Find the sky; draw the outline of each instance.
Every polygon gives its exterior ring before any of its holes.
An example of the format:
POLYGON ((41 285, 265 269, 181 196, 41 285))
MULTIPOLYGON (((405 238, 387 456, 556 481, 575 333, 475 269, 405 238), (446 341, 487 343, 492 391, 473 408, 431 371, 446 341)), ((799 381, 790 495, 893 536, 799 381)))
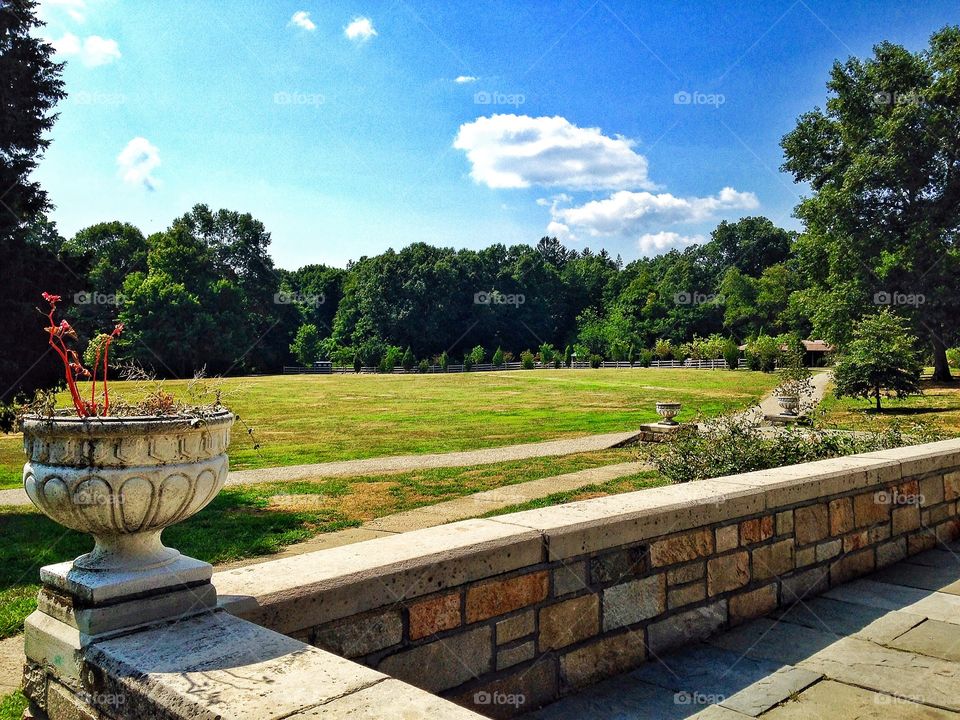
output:
POLYGON ((869 55, 874 44, 887 39, 918 51, 942 25, 960 23, 960 3, 952 2, 769 0, 762 2, 625 2, 616 0, 427 2, 423 0, 270 1, 42 0, 40 34, 56 47, 69 97, 61 104, 50 147, 35 174, 55 206, 52 217, 65 237, 93 223, 116 219, 133 223, 146 233, 162 230, 197 203, 246 212, 261 220, 273 236, 271 252, 278 266, 293 269, 312 262, 336 265, 415 242, 479 249, 494 243, 534 243, 548 233, 575 249, 603 249, 627 261, 702 242, 719 221, 763 214, 785 228, 800 229, 792 211, 807 189, 779 170, 783 160, 779 141, 802 113, 824 104, 829 70, 834 60, 869 55))

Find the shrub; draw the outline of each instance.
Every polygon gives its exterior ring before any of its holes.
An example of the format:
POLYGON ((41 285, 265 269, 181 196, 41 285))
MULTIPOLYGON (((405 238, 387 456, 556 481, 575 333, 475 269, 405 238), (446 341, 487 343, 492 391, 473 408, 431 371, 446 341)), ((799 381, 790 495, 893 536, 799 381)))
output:
POLYGON ((552 344, 548 343, 542 343, 539 349, 540 360, 545 366, 552 362, 556 354, 556 350, 552 344))
POLYGON ((360 373, 362 368, 362 362, 359 354, 355 354, 353 361, 353 367, 355 373, 360 373))
POLYGON ((693 348, 691 343, 686 343, 674 347, 672 353, 673 359, 681 362, 692 356, 693 348))
POLYGON ((725 342, 722 353, 722 355, 727 365, 728 369, 732 370, 736 370, 739 366, 740 351, 736 342, 732 339, 728 338, 725 342))
POLYGON ((950 348, 946 352, 948 363, 951 367, 956 368, 960 368, 960 348, 950 348))
POLYGON ((445 371, 448 369, 449 361, 448 355, 446 351, 443 351, 439 357, 439 361, 438 363, 443 371, 445 371))
POLYGON ((502 367, 505 361, 504 358, 504 353, 500 347, 498 346, 492 358, 492 364, 496 367, 502 367))
POLYGON ((472 362, 471 365, 476 364, 482 364, 486 356, 485 349, 480 345, 478 345, 473 348, 469 354, 469 356, 472 362))
POLYGON ((862 318, 854 327, 852 340, 843 351, 834 370, 835 395, 871 399, 875 401, 877 411, 881 410, 881 398, 894 396, 902 398, 912 394, 921 394, 920 377, 922 370, 922 361, 916 349, 918 340, 912 333, 906 320, 886 309, 878 313, 862 318))
POLYGON ((639 353, 638 362, 642 367, 650 367, 654 358, 654 353, 650 350, 644 349, 639 353))
POLYGON ((752 418, 743 413, 713 419, 702 425, 700 432, 694 424, 683 426, 671 441, 646 448, 643 454, 664 475, 675 482, 687 482, 866 452, 870 452, 943 439, 943 434, 930 426, 919 424, 906 425, 896 422, 874 431, 854 434, 812 428, 790 428, 771 434, 764 433, 752 418))
POLYGON ((469 371, 473 368, 474 363, 472 355, 469 353, 465 354, 462 362, 464 371, 469 371))
POLYGON ((504 363, 509 363, 514 362, 515 358, 514 354, 508 350, 503 353, 503 359, 504 363))
POLYGON ((627 355, 626 359, 630 364, 631 366, 635 363, 636 359, 636 355, 635 346, 631 343, 629 346, 627 355))
POLYGON ((597 354, 593 354, 589 356, 590 367, 595 369, 600 368, 603 361, 603 357, 597 354))
POLYGON ((566 367, 570 367, 572 362, 572 355, 573 351, 571 345, 568 344, 565 349, 564 354, 563 362, 566 367))
POLYGON ((409 372, 414 366, 415 362, 415 358, 410 347, 408 346, 404 353, 402 357, 401 363, 404 369, 409 372))
POLYGON ((388 346, 388 347, 381 363, 381 369, 385 372, 391 372, 396 367, 401 364, 403 356, 403 350, 398 346, 388 346))
POLYGON ((428 373, 430 369, 429 363, 425 358, 419 362, 418 369, 420 373, 428 373))
POLYGON ((529 350, 524 350, 520 356, 522 369, 529 370, 534 369, 534 357, 533 353, 529 350))
POLYGON ((762 333, 747 343, 745 353, 749 369, 772 373, 781 355, 780 343, 777 338, 762 333))
POLYGON ((666 339, 658 339, 653 349, 653 354, 660 360, 670 360, 673 356, 673 348, 670 340, 666 339))

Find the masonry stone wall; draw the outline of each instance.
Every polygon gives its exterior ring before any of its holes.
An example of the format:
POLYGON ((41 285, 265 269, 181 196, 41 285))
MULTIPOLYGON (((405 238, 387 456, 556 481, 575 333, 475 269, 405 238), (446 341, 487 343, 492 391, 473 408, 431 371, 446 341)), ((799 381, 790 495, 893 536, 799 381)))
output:
POLYGON ((716 633, 960 536, 960 441, 946 442, 666 487, 436 528, 217 574, 213 579, 229 612, 447 698, 486 716, 509 718, 609 676, 621 673, 671 648, 716 633))

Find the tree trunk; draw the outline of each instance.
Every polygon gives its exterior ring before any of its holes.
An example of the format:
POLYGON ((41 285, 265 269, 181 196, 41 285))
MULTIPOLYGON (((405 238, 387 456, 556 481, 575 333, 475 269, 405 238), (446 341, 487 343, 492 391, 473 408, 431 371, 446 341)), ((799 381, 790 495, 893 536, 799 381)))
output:
POLYGON ((934 368, 932 379, 938 382, 953 382, 946 354, 946 347, 941 337, 939 324, 931 334, 931 341, 933 350, 934 368))
POLYGON ((875 389, 874 394, 876 402, 876 409, 878 413, 882 411, 881 404, 881 394, 879 385, 875 389))

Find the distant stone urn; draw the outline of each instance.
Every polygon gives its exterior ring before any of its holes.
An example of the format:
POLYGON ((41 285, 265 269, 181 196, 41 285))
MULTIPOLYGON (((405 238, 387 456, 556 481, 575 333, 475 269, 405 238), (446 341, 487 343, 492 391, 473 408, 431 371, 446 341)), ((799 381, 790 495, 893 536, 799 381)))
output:
POLYGON ((795 395, 777 395, 776 399, 782 411, 781 415, 790 416, 797 416, 799 408, 800 402, 799 396, 795 395))
POLYGON ((160 531, 197 513, 217 495, 226 480, 228 466, 227 449, 235 416, 225 409, 210 414, 196 417, 77 417, 27 418, 23 425, 24 447, 28 458, 23 471, 24 488, 34 504, 50 518, 66 527, 93 535, 96 548, 75 560, 73 566, 88 571, 127 572, 159 568, 176 561, 181 553, 161 544, 160 531))
POLYGON ((656 410, 662 419, 659 424, 668 425, 676 425, 679 423, 673 419, 680 411, 681 407, 681 403, 675 402, 656 402, 656 410))

